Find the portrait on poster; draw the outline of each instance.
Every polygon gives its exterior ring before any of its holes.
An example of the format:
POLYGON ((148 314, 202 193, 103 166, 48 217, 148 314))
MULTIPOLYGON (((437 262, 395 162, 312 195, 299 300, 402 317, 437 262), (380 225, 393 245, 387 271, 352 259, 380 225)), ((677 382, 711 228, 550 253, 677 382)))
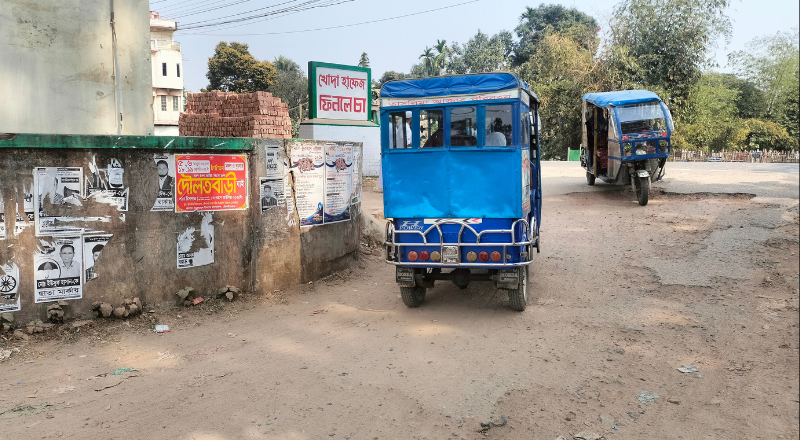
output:
POLYGON ((151 190, 155 196, 155 201, 151 211, 174 211, 175 207, 174 203, 175 171, 174 159, 173 155, 154 154, 153 158, 155 163, 156 169, 157 179, 155 180, 156 184, 151 190))
POLYGON ((212 222, 212 214, 209 212, 203 212, 199 231, 193 227, 188 228, 178 236, 177 249, 177 269, 183 269, 201 266, 214 263, 214 228, 212 222))
POLYGON ((83 167, 39 167, 34 170, 34 206, 36 236, 46 236, 70 234, 81 234, 85 228, 75 225, 75 219, 60 213, 66 211, 59 205, 67 205, 82 206, 83 172, 83 167))
POLYGON ((283 194, 283 179, 266 179, 262 178, 259 183, 260 193, 260 200, 261 212, 264 212, 277 206, 283 206, 285 203, 285 198, 283 194))
POLYGON ((95 268, 96 263, 100 257, 103 250, 114 234, 99 234, 97 235, 87 235, 83 236, 83 254, 84 258, 83 262, 84 274, 84 283, 88 282, 98 277, 98 274, 95 268))
POLYGON ((50 241, 44 239, 40 241, 40 245, 34 255, 35 289, 34 293, 35 303, 40 303, 61 300, 82 299, 82 252, 83 248, 80 235, 70 237, 55 237, 50 241))

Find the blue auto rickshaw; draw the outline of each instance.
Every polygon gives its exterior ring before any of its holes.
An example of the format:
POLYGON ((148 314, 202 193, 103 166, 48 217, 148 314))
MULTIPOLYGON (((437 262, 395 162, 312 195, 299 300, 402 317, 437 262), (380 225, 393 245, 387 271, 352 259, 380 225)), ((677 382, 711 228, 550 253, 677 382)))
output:
POLYGON ((471 281, 493 281, 497 288, 507 290, 512 309, 522 311, 527 306, 529 269, 534 253, 539 251, 539 229, 541 218, 541 188, 538 99, 527 84, 511 73, 487 73, 392 81, 381 87, 381 131, 384 213, 388 220, 386 233, 387 263, 394 265, 403 301, 408 307, 418 307, 436 280, 448 280, 465 289, 471 281))
POLYGON ((581 165, 586 171, 587 183, 594 186, 596 177, 607 183, 622 185, 632 185, 639 204, 643 206, 648 203, 650 183, 659 180, 663 177, 665 164, 670 152, 671 144, 670 140, 674 128, 672 118, 668 108, 655 93, 644 90, 626 90, 600 93, 591 93, 584 95, 582 109, 583 135, 581 149, 581 165))

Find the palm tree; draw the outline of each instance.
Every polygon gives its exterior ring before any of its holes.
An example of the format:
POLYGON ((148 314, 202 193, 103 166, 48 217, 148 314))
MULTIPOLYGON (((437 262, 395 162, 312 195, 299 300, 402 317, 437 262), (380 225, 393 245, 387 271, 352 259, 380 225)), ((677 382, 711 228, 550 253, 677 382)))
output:
POLYGON ((297 73, 302 72, 300 66, 296 63, 290 59, 282 55, 280 55, 272 62, 277 71, 284 72, 295 72, 297 73))
POLYGON ((433 76, 434 64, 435 57, 431 48, 430 47, 426 47, 422 55, 418 58, 423 60, 423 66, 427 75, 429 76, 433 76))
POLYGON ((443 69, 445 65, 447 54, 448 56, 449 51, 446 40, 437 40, 437 43, 434 48, 437 50, 437 54, 434 60, 434 69, 437 76, 441 75, 443 69))

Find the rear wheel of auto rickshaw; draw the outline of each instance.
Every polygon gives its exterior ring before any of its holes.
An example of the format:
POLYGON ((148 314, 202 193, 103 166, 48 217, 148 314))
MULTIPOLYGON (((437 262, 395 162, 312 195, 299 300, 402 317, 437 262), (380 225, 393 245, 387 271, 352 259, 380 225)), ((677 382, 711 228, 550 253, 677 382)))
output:
POLYGON ((418 286, 413 287, 401 287, 401 296, 404 303, 407 307, 411 308, 415 308, 421 305, 425 298, 426 288, 418 286))
POLYGON ((508 294, 511 308, 516 311, 524 311, 526 308, 528 300, 528 290, 527 286, 528 282, 528 266, 524 266, 523 268, 519 269, 520 277, 517 288, 513 289, 505 289, 508 294))
POLYGON ((596 177, 595 176, 595 175, 588 171, 586 173, 586 177, 588 185, 590 186, 594 186, 596 177))
POLYGON ((638 203, 642 206, 648 205, 649 197, 650 181, 649 177, 643 177, 635 176, 635 187, 637 199, 638 203))

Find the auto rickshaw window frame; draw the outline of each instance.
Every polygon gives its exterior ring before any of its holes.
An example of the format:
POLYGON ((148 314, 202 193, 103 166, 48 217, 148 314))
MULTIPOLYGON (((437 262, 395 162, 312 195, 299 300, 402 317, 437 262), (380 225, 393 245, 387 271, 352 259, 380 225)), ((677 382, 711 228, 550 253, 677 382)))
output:
MULTIPOLYGON (((480 127, 478 115, 478 105, 472 104, 474 105, 469 105, 449 107, 449 111, 445 113, 449 114, 449 121, 444 121, 450 129, 446 132, 445 145, 450 148, 478 148, 480 144, 479 141, 479 133, 480 127), (474 135, 466 134, 457 136, 470 137, 475 137, 474 145, 462 145, 454 146, 452 142, 453 122, 454 111, 461 112, 464 116, 474 113, 473 123, 474 131, 474 135), (473 112, 464 112, 468 109, 473 109, 473 112)), ((469 121, 470 119, 465 117, 465 118, 455 120, 458 121, 469 121)), ((456 116, 461 116, 457 112, 456 116)), ((470 131, 465 129, 465 132, 470 131)))

